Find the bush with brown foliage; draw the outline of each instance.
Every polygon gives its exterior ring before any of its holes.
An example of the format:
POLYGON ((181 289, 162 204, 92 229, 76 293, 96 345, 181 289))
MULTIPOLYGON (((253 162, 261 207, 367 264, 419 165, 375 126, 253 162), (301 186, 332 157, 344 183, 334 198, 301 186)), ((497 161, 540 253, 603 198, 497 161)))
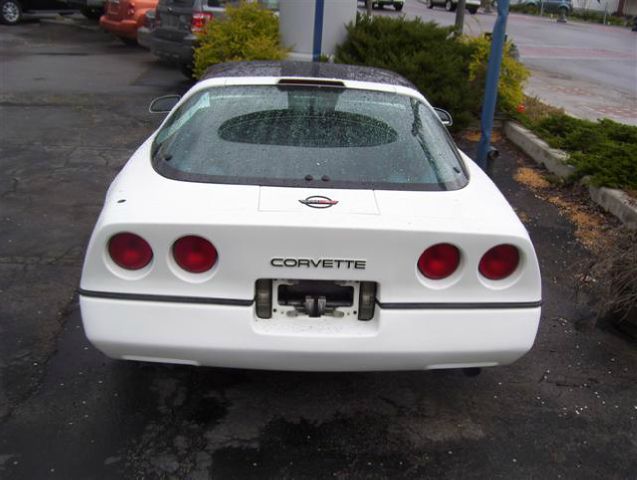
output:
POLYGON ((623 330, 637 337, 637 231, 624 231, 619 232, 611 246, 601 253, 600 258, 594 268, 594 276, 601 281, 601 287, 599 305, 599 312, 600 316, 607 318, 623 330))

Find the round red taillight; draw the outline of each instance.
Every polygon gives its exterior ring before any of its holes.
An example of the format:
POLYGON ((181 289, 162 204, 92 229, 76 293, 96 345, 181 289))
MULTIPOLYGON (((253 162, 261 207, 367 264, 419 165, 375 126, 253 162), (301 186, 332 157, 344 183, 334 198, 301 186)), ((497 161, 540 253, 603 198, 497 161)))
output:
POLYGON ((138 270, 143 268, 149 264, 153 257, 153 252, 149 244, 141 237, 133 233, 126 232, 119 233, 110 238, 108 245, 108 251, 110 256, 114 263, 123 268, 129 270, 138 270))
POLYGON ((518 267, 520 257, 518 249, 514 245, 503 244, 492 248, 484 254, 479 264, 479 272, 488 279, 493 280, 501 280, 511 275, 518 267))
POLYGON ((441 243, 430 247, 422 253, 418 261, 418 269, 425 277, 436 280, 446 278, 455 272, 460 262, 460 253, 457 247, 453 245, 445 243, 441 243))
POLYGON ((211 242, 201 237, 191 235, 180 238, 173 244, 173 255, 176 262, 182 269, 192 273, 202 273, 211 269, 217 261, 218 255, 217 251, 211 242))

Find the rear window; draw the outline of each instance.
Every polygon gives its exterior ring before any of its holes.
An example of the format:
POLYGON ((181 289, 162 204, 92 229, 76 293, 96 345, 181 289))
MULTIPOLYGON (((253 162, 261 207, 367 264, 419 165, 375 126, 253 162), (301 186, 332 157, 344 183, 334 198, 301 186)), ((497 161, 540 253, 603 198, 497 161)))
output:
POLYGON ((412 97, 392 93, 329 87, 287 86, 229 86, 211 88, 196 93, 177 109, 158 132, 153 144, 153 165, 160 174, 178 180, 217 183, 334 188, 358 188, 424 190, 452 190, 462 188, 467 182, 467 176, 457 150, 447 132, 431 109, 412 97))

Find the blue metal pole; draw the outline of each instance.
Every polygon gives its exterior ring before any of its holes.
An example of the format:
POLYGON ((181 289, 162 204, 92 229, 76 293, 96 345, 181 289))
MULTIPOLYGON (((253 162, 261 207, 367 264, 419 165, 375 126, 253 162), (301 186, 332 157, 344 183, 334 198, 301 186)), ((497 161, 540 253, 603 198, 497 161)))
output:
POLYGON ((320 57, 322 52, 322 37, 323 31, 324 9, 324 0, 315 0, 314 32, 313 39, 313 61, 316 62, 320 61, 320 57))
POLYGON ((491 49, 488 64, 481 120, 481 138, 478 147, 478 154, 477 163, 482 169, 486 169, 487 163, 487 158, 490 148, 490 144, 498 90, 498 82, 505 41, 506 24, 509 7, 509 0, 498 0, 497 5, 497 17, 494 26, 491 39, 491 49))

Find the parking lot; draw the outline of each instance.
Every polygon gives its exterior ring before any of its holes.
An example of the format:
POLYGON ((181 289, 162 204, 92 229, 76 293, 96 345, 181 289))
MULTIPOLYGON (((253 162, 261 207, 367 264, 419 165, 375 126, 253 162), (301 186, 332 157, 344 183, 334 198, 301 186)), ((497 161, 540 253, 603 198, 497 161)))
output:
MULTIPOLYGON (((32 23, 0 29, 0 361, 0 477, 10 479, 168 478, 181 479, 228 478, 587 478, 630 479, 637 470, 637 351, 632 343, 605 325, 596 325, 580 281, 592 257, 575 235, 577 227, 565 213, 513 178, 520 168, 535 169, 506 143, 498 143, 502 155, 495 165, 494 179, 527 226, 539 255, 543 278, 543 318, 534 349, 515 365, 484 370, 479 377, 467 377, 457 371, 319 374, 230 370, 120 362, 107 359, 85 341, 76 296, 84 250, 108 185, 125 161, 163 118, 148 113, 148 104, 156 95, 185 92, 189 84, 178 71, 159 63, 142 48, 129 47, 101 32, 47 24, 32 23)), ((472 155, 473 144, 462 138, 460 143, 472 155)))

